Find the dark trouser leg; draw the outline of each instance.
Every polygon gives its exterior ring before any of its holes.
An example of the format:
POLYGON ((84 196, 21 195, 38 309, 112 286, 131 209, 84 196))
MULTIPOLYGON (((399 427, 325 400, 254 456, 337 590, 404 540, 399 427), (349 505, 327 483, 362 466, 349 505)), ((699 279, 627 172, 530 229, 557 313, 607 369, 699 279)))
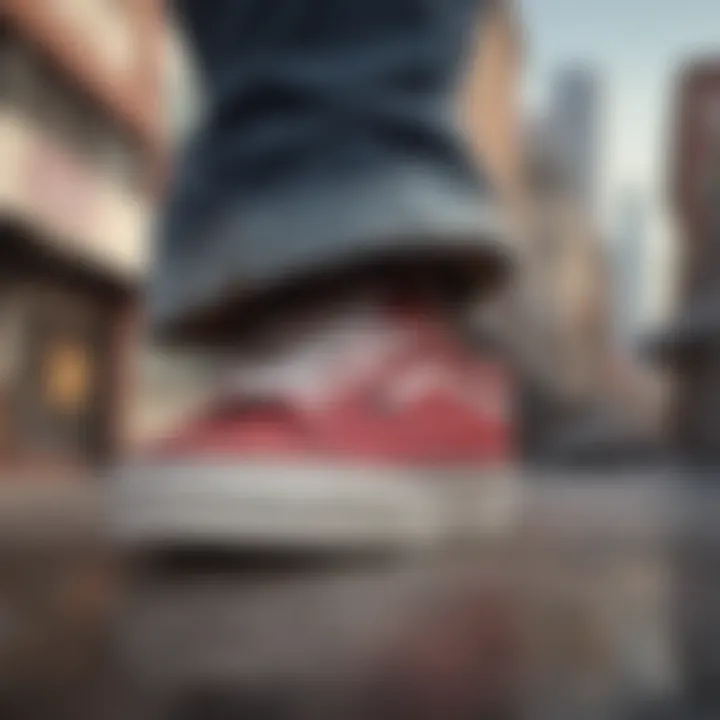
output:
POLYGON ((495 278, 506 259, 501 224, 485 178, 466 153, 454 126, 455 90, 474 30, 487 2, 479 0, 177 0, 178 13, 197 57, 209 104, 204 123, 182 156, 170 195, 151 294, 151 312, 159 330, 180 339, 188 337, 192 326, 206 328, 225 311, 235 324, 255 315, 271 296, 309 280, 311 285, 363 272, 376 276, 390 268, 400 275, 407 266, 424 265, 451 278, 455 286, 495 278))

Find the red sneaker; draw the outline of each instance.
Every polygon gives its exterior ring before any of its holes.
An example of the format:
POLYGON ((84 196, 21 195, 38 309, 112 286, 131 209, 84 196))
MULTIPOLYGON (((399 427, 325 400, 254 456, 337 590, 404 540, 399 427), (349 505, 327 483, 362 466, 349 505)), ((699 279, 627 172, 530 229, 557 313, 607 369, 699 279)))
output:
POLYGON ((509 466, 514 457, 511 379, 502 363, 473 356, 440 321, 406 316, 394 323, 390 334, 358 333, 355 344, 345 345, 341 354, 330 352, 298 383, 275 383, 275 389, 261 391, 262 381, 232 392, 182 429, 156 445, 145 459, 122 472, 123 530, 142 540, 294 543, 384 541, 434 533, 429 497, 433 492, 423 480, 447 481, 509 466))

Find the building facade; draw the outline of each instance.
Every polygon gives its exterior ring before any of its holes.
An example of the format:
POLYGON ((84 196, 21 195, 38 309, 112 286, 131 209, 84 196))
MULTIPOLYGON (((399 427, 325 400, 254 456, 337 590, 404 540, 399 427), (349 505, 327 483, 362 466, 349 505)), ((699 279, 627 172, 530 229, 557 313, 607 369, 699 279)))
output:
POLYGON ((163 29, 160 2, 141 0, 111 3, 94 0, 6 0, 0 10, 0 235, 0 471, 89 467, 110 457, 121 442, 125 336, 147 250, 147 227, 163 159, 159 106, 159 75, 163 29))
POLYGON ((642 331, 644 291, 647 283, 646 213, 642 198, 632 192, 627 192, 622 199, 619 215, 619 229, 613 250, 613 285, 614 325, 619 342, 632 344, 642 331))
POLYGON ((465 81, 461 88, 460 101, 461 122, 478 160, 486 170, 495 189, 512 215, 518 213, 523 193, 523 151, 520 109, 522 73, 524 57, 523 32, 520 15, 513 0, 500 0, 490 3, 483 21, 478 25, 473 52, 468 60, 465 81))
POLYGON ((720 136, 720 56, 692 62, 687 68, 679 81, 675 128, 675 152, 672 173, 673 201, 680 228, 681 247, 680 252, 679 306, 677 316, 663 343, 674 361, 674 411, 671 418, 677 449, 682 457, 691 464, 716 467, 720 461, 720 447, 717 430, 720 419, 720 350, 717 339, 720 328, 720 136))
POLYGON ((602 105, 600 82, 597 72, 592 67, 572 66, 561 71, 555 79, 552 101, 552 125, 556 136, 555 140, 570 184, 578 200, 586 211, 593 215, 597 212, 600 168, 602 105))
POLYGON ((720 58, 695 62, 687 68, 679 81, 675 126, 675 150, 671 182, 674 208, 679 221, 683 248, 681 255, 684 260, 680 288, 681 301, 685 301, 714 287, 720 274, 720 245, 717 241, 718 219, 718 189, 720 183, 720 58))
POLYGON ((592 215, 577 195, 574 176, 568 169, 562 147, 557 144, 557 129, 551 121, 536 125, 527 133, 524 170, 526 189, 523 218, 526 237, 517 299, 515 349, 525 377, 524 434, 526 453, 530 459, 543 454, 556 435, 577 423, 578 417, 595 404, 601 394, 610 347, 610 323, 611 301, 609 268, 592 215))

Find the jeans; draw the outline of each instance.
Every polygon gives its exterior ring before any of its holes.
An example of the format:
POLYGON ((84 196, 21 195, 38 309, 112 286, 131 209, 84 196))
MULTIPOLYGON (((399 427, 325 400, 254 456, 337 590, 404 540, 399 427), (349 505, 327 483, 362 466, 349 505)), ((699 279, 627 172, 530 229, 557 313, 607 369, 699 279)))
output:
POLYGON ((151 317, 159 330, 180 327, 187 318, 227 302, 254 298, 265 290, 307 276, 385 257, 414 259, 421 255, 458 259, 462 263, 503 251, 495 204, 483 172, 471 158, 456 127, 456 90, 487 0, 175 0, 175 11, 193 49, 208 108, 200 127, 180 157, 164 215, 150 294, 151 317))

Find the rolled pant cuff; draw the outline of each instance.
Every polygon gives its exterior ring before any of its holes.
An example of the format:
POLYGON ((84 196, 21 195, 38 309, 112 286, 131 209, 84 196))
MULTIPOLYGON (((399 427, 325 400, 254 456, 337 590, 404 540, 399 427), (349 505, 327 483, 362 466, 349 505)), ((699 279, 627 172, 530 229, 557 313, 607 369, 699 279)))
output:
POLYGON ((182 336, 183 326, 230 304, 239 311, 272 288, 390 259, 411 264, 418 263, 424 256, 443 259, 437 268, 457 265, 467 270, 477 266, 478 278, 487 277, 488 266, 496 267, 502 274, 513 258, 510 234, 498 204, 469 183, 410 165, 341 180, 297 187, 226 215, 182 253, 174 252, 162 258, 162 270, 151 284, 150 319, 160 337, 182 336))

